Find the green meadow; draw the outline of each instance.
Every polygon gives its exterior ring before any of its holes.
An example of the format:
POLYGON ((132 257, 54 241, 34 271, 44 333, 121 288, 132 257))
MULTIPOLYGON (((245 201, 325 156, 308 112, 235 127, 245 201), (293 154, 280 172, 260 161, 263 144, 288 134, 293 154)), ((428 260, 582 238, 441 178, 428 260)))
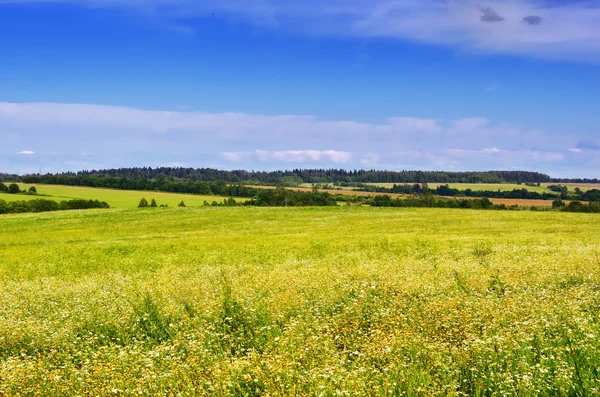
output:
MULTIPOLYGON (((224 197, 209 195, 196 195, 172 193, 153 191, 143 191, 121 190, 59 185, 27 184, 19 183, 21 190, 28 190, 30 186, 35 186, 37 191, 40 196, 31 196, 19 194, 15 195, 0 193, 0 199, 6 201, 27 200, 43 198, 44 199, 53 199, 57 201, 76 199, 80 199, 106 201, 113 208, 136 208, 141 198, 146 198, 149 202, 153 197, 159 205, 164 204, 170 207, 175 207, 183 200, 186 206, 196 207, 202 206, 206 200, 209 204, 216 200, 219 204, 223 201, 224 197)), ((236 197, 236 201, 245 201, 246 199, 236 197)))
MULTIPOLYGON (((512 184, 508 183, 504 184, 489 184, 475 183, 471 184, 467 183, 447 183, 452 188, 463 190, 470 189, 474 191, 481 191, 485 190, 496 191, 511 191, 515 189, 527 189, 528 191, 542 193, 554 193, 547 187, 550 185, 563 185, 559 183, 551 183, 553 184, 544 183, 539 186, 530 186, 523 184, 512 184)), ((593 189, 600 189, 600 185, 596 185, 582 184, 583 185, 568 184, 568 189, 572 192, 578 186, 583 192, 593 189)), ((388 188, 393 187, 394 183, 369 183, 366 185, 370 185, 388 188)), ((430 183, 427 185, 431 188, 436 188, 439 186, 447 184, 445 183, 430 183)))
MULTIPOLYGON (((94 210, 0 216, 0 396, 140 395, 153 396, 197 395, 226 396, 590 396, 600 395, 600 218, 594 214, 433 209, 397 209, 362 207, 312 208, 205 207, 94 210)), ((135 206, 140 196, 162 198, 159 194, 134 193, 130 201, 114 196, 94 197, 117 206, 135 206)), ((39 186, 39 191, 72 197, 74 190, 39 186)))

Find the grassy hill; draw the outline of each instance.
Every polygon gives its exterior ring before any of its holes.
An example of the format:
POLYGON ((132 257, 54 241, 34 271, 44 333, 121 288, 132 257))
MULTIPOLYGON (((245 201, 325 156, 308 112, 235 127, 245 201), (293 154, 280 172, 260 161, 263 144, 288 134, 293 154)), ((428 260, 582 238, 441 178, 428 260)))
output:
MULTIPOLYGON (((13 195, 0 193, 0 199, 7 201, 37 199, 35 198, 53 199, 57 201, 75 199, 97 199, 101 201, 105 201, 113 208, 136 208, 142 196, 149 201, 153 198, 157 199, 158 204, 165 204, 171 207, 175 207, 183 200, 187 206, 193 207, 202 206, 205 201, 212 203, 213 201, 222 202, 224 197, 209 195, 197 195, 183 194, 149 191, 141 191, 106 189, 73 186, 53 185, 43 185, 39 184, 33 185, 19 183, 21 190, 28 190, 32 185, 36 187, 38 194, 43 195, 48 197, 21 195, 13 195)), ((248 200, 243 198, 236 198, 236 201, 243 201, 248 200)))

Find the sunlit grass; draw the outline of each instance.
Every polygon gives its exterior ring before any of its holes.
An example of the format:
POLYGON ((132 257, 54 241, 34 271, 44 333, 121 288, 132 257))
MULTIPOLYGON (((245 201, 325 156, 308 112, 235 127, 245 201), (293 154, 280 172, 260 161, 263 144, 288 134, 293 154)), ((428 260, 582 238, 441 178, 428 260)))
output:
MULTIPOLYGON (((547 188, 550 185, 562 185, 559 183, 543 183, 539 186, 529 186, 525 184, 508 184, 510 183, 503 184, 459 183, 447 183, 452 188, 463 190, 470 189, 474 191, 481 191, 485 190, 494 191, 511 191, 515 189, 526 189, 531 192, 546 193, 556 193, 547 188)), ((586 184, 578 185, 569 183, 568 188, 572 193, 577 186, 583 192, 593 189, 599 189, 600 185, 592 185, 586 184)), ((393 187, 394 183, 368 183, 367 185, 379 186, 389 188, 393 187)), ((446 183, 428 183, 429 188, 434 189, 442 185, 446 185, 446 183)), ((398 185, 402 185, 400 182, 398 185)))
MULTIPOLYGON (((108 189, 84 187, 56 185, 28 184, 19 183, 21 190, 28 190, 30 186, 35 186, 38 193, 47 197, 22 195, 0 194, 0 199, 7 201, 24 200, 39 198, 49 199, 53 199, 58 201, 76 199, 96 200, 105 201, 113 208, 136 208, 141 198, 145 198, 149 201, 154 197, 159 205, 163 204, 171 207, 175 207, 183 200, 186 206, 196 207, 202 206, 206 200, 209 204, 216 200, 219 204, 223 202, 224 197, 209 195, 198 195, 182 194, 152 191, 141 191, 108 189)), ((236 198, 236 201, 242 202, 248 200, 244 198, 236 198)))
POLYGON ((0 395, 282 395, 415 395, 598 396, 600 363, 600 218, 593 214, 428 209, 326 208, 238 208, 99 210, 0 216, 0 395))

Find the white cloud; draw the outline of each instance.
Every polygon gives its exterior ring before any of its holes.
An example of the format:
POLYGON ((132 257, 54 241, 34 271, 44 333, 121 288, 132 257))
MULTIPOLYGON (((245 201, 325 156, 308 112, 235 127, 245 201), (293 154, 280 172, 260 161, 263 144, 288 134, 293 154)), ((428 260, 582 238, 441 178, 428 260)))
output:
POLYGON ((493 148, 485 148, 481 150, 482 153, 487 154, 495 154, 500 153, 503 151, 495 147, 491 147, 493 148))
POLYGON ((405 117, 388 118, 386 123, 378 124, 363 123, 349 120, 321 120, 313 116, 293 115, 282 115, 270 116, 239 113, 172 112, 143 110, 132 108, 82 104, 26 103, 21 104, 0 102, 0 120, 6 120, 16 125, 32 128, 44 126, 102 127, 108 130, 115 128, 141 129, 160 135, 175 131, 183 131, 196 135, 208 135, 223 140, 248 139, 259 139, 266 134, 272 139, 279 141, 285 141, 295 137, 305 140, 309 138, 319 138, 326 134, 332 136, 337 134, 341 136, 366 134, 370 133, 382 135, 400 135, 441 132, 443 129, 436 120, 405 117))
POLYGON ((39 103, 0 103, 0 138, 3 142, 0 153, 2 171, 20 172, 41 167, 57 171, 128 166, 185 165, 189 167, 219 166, 225 168, 268 169, 300 166, 323 167, 414 169, 478 170, 485 169, 530 169, 553 173, 594 176, 600 151, 579 149, 579 146, 593 147, 596 137, 591 134, 548 132, 508 123, 495 123, 485 118, 468 118, 456 120, 429 118, 391 117, 379 123, 350 120, 326 120, 310 115, 262 115, 239 113, 173 112, 153 111, 121 107, 75 104, 39 103), (33 142, 45 148, 43 153, 26 156, 22 148, 33 142), (572 148, 576 145, 580 151, 576 157, 572 148))
POLYGON ((366 153, 362 159, 360 160, 360 164, 365 166, 370 165, 374 165, 380 162, 381 158, 380 154, 369 152, 371 153, 366 153))
POLYGON ((166 163, 159 165, 162 167, 180 168, 186 167, 185 166, 185 164, 178 162, 169 162, 171 163, 166 163))
POLYGON ((472 130, 484 127, 490 122, 484 118, 464 118, 466 119, 457 120, 452 123, 452 127, 457 130, 472 130))
POLYGON ((271 160, 275 160, 282 163, 304 163, 308 161, 318 162, 322 160, 327 160, 336 163, 348 163, 352 158, 352 153, 332 150, 318 151, 320 150, 296 150, 274 151, 257 150, 254 152, 224 152, 220 155, 227 160, 235 162, 240 162, 245 160, 254 159, 264 162, 271 160))
POLYGON ((19 155, 32 155, 36 154, 32 151, 28 150, 24 150, 17 153, 19 155))
POLYGON ((240 162, 247 158, 248 153, 234 152, 222 152, 221 155, 224 158, 229 161, 236 162, 240 162))
POLYGON ((402 130, 407 130, 425 132, 438 132, 442 130, 442 129, 436 120, 415 118, 409 117, 395 117, 393 118, 388 118, 387 120, 390 126, 402 130))
POLYGON ((303 0, 205 0, 201 1, 179 0, 0 0, 0 4, 29 3, 67 3, 90 7, 108 7, 139 11, 141 15, 151 16, 152 20, 162 19, 185 33, 193 29, 193 25, 185 22, 195 18, 215 15, 219 17, 246 21, 271 29, 283 29, 306 34, 311 34, 362 37, 384 37, 456 47, 473 51, 516 54, 556 59, 600 61, 600 6, 594 1, 512 0, 489 0, 483 3, 478 0, 321 0, 314 2, 303 0))

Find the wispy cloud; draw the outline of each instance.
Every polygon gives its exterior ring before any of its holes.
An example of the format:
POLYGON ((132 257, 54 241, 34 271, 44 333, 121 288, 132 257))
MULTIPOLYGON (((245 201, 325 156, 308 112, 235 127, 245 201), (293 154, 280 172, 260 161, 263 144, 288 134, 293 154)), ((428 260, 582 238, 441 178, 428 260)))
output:
POLYGON ((225 152, 221 153, 222 157, 229 161, 236 162, 242 162, 252 160, 257 160, 261 162, 268 162, 274 160, 280 163, 290 163, 301 164, 309 161, 318 163, 323 160, 339 164, 348 163, 352 158, 352 153, 333 150, 326 150, 322 151, 316 150, 289 150, 279 151, 257 150, 253 152, 225 152))
POLYGON ((68 3, 89 7, 111 7, 117 9, 138 10, 141 14, 169 21, 185 31, 193 30, 194 20, 205 16, 242 20, 271 29, 282 29, 300 34, 365 37, 384 37, 457 47, 473 51, 517 54, 544 58, 591 61, 600 61, 600 6, 594 1, 508 0, 490 0, 483 2, 476 0, 375 0, 371 1, 357 0, 205 0, 201 1, 179 0, 0 0, 0 4, 31 3, 68 3))
POLYGON ((390 117, 378 123, 352 120, 328 120, 309 115, 267 115, 240 113, 176 112, 155 111, 132 108, 79 104, 36 103, 0 103, 0 131, 12 131, 8 134, 0 133, 3 144, 0 148, 0 167, 2 171, 22 172, 42 166, 46 171, 68 170, 125 166, 160 165, 212 166, 263 169, 311 166, 352 168, 369 167, 400 169, 414 168, 427 169, 468 170, 508 168, 532 169, 546 172, 590 176, 598 168, 593 166, 600 157, 593 135, 552 132, 506 123, 495 123, 486 118, 474 117, 452 120, 432 118, 390 117), (44 148, 43 154, 21 150, 32 143, 44 148))
POLYGON ((380 155, 376 153, 366 153, 360 161, 360 164, 364 166, 375 166, 380 163, 381 159, 380 155))
POLYGON ((29 150, 24 150, 16 153, 19 155, 34 155, 35 153, 33 151, 29 150))

